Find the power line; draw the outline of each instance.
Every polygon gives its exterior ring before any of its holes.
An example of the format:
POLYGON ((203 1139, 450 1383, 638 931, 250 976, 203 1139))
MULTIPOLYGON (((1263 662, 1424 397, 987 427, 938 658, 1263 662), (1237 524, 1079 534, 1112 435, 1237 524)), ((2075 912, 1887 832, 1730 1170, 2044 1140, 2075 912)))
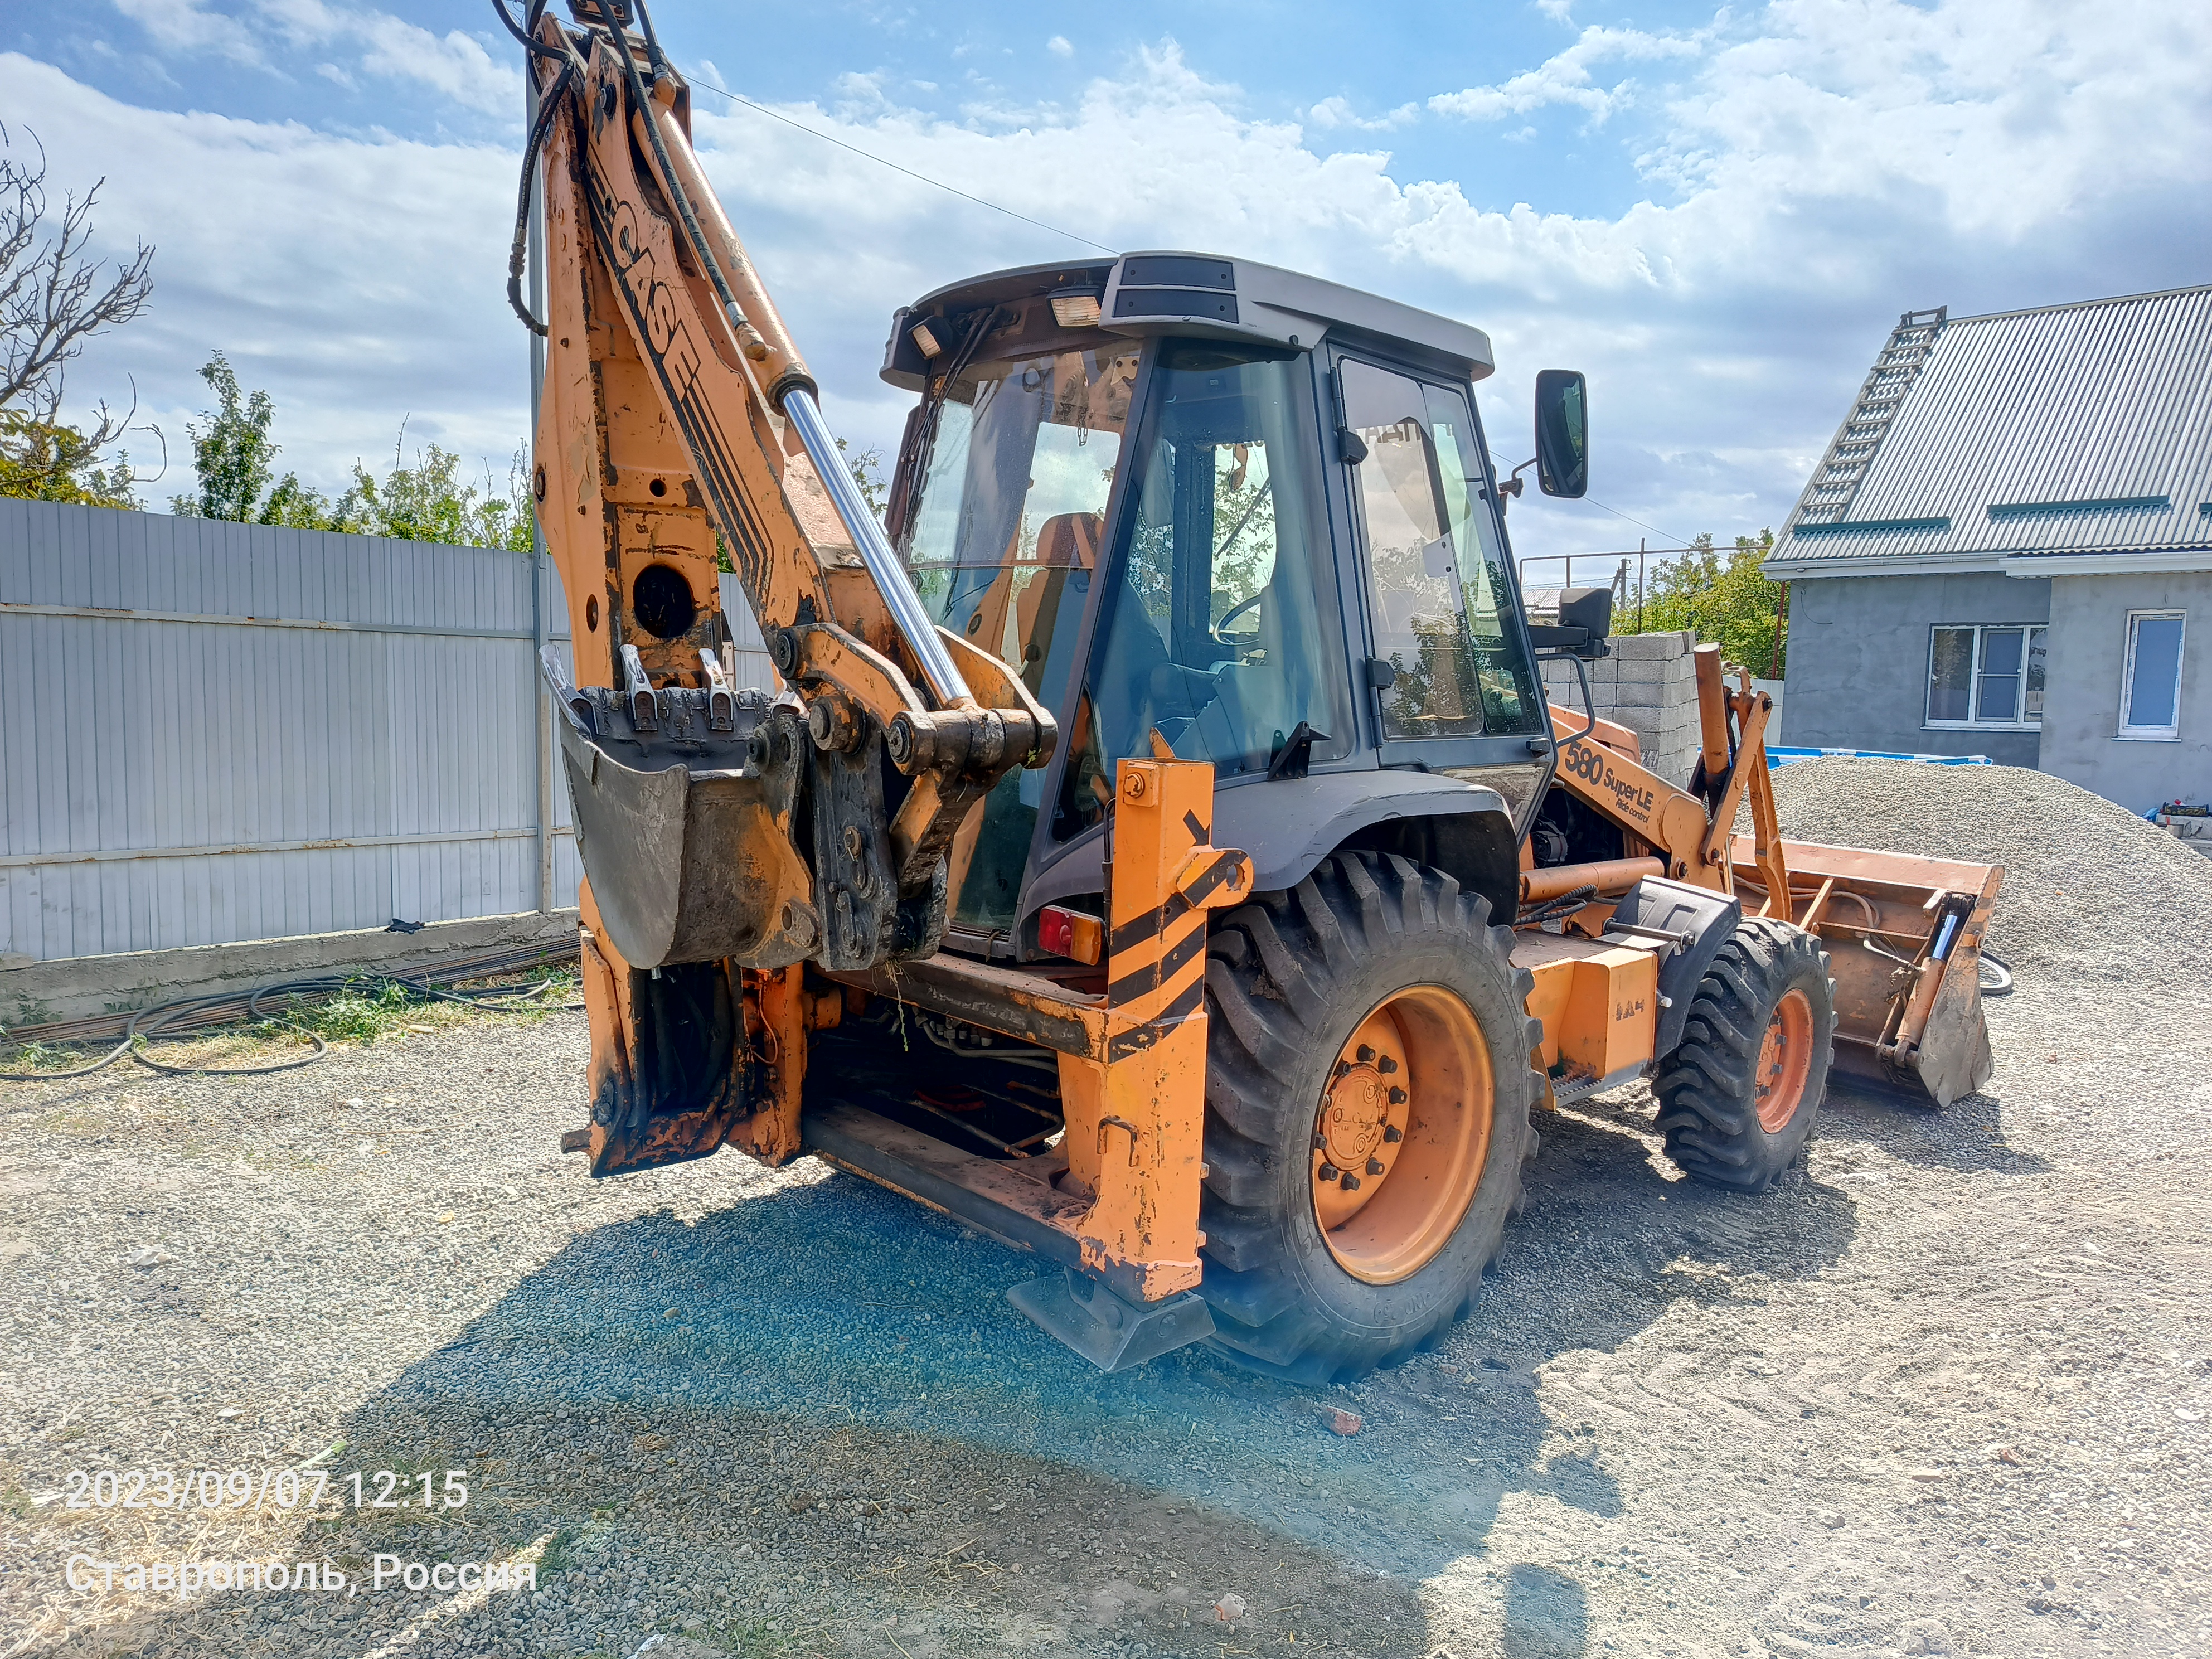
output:
MULTIPOLYGON (((1612 514, 1681 544, 1680 549, 1665 550, 1687 550, 1693 538, 1680 538, 1586 495, 1580 499, 1612 514)), ((1509 465, 1503 455, 1492 449, 1489 453, 1493 462, 1500 468, 1507 468, 1509 465)))
POLYGON ((1693 538, 1685 538, 1661 529, 1586 495, 1583 499, 1607 512, 1661 536, 1681 544, 1681 550, 1686 550, 1693 538))
MULTIPOLYGON (((807 125, 756 101, 701 77, 694 76, 690 82, 787 125, 929 185, 1037 228, 1118 257, 1120 251, 1085 236, 1050 224, 957 188, 807 125)), ((1687 546, 1691 538, 1679 537, 1585 495, 1588 503, 1646 530, 1687 546)), ((1503 466, 1504 459, 1492 451, 1492 459, 1503 466)))
POLYGON ((803 124, 742 95, 708 81, 694 77, 691 83, 714 92, 747 107, 817 138, 919 181, 1040 228, 1118 257, 1119 251, 1091 239, 1038 220, 951 185, 803 124))

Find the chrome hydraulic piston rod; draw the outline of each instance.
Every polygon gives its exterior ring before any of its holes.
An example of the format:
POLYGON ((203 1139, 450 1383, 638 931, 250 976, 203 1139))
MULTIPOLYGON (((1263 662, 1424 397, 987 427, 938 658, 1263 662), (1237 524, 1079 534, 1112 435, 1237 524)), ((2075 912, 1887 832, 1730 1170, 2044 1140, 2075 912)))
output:
POLYGON ((901 562, 848 468, 810 391, 793 386, 783 396, 782 412, 797 431, 843 523, 940 707, 948 708, 972 701, 970 690, 939 637, 901 562))

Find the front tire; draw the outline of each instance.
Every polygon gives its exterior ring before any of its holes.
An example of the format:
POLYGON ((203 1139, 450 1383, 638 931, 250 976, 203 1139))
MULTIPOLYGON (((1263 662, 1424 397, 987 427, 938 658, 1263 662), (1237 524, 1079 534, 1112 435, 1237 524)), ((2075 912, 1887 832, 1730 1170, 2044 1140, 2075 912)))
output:
POLYGON ((1541 1083, 1532 1065, 1539 1035, 1525 1008, 1531 975, 1511 966, 1511 929, 1490 926, 1487 902, 1445 874, 1391 854, 1337 854, 1291 891, 1263 896, 1220 919, 1209 939, 1206 982, 1210 1021, 1202 1224, 1207 1267, 1200 1290, 1213 1310, 1216 1346, 1242 1364, 1306 1383, 1351 1380, 1431 1344, 1469 1307, 1521 1198, 1522 1165, 1537 1146, 1528 1114, 1541 1083))
POLYGON ((1814 1130, 1832 1058, 1834 1012, 1828 959, 1815 934, 1779 921, 1753 918, 1740 922, 1701 980, 1685 1023, 1683 1041, 1661 1064, 1654 1086, 1668 1156, 1690 1178, 1747 1194, 1765 1191, 1800 1157, 1814 1130))

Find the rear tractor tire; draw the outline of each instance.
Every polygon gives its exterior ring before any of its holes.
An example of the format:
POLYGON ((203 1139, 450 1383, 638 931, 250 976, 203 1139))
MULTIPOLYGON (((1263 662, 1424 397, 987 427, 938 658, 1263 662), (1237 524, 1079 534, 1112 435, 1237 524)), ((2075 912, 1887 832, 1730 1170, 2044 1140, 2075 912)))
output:
POLYGON ((1742 920, 1710 965, 1693 996, 1680 1045, 1662 1060, 1654 1085, 1668 1155, 1691 1179, 1748 1194, 1765 1191, 1801 1156, 1814 1128, 1832 1058, 1834 1016, 1829 960, 1815 935, 1777 920, 1742 920))
POLYGON ((1431 1346, 1469 1308, 1522 1197, 1522 1166, 1538 1145, 1528 1113, 1540 1091, 1537 1024, 1525 1012, 1531 976, 1511 965, 1512 931, 1490 924, 1487 903, 1447 875, 1400 857, 1359 851, 1333 855, 1291 890, 1261 896, 1218 921, 1209 939, 1206 981, 1210 1019, 1202 1224, 1207 1267, 1200 1289, 1214 1315, 1216 1347, 1244 1366, 1305 1383, 1351 1380, 1431 1346))

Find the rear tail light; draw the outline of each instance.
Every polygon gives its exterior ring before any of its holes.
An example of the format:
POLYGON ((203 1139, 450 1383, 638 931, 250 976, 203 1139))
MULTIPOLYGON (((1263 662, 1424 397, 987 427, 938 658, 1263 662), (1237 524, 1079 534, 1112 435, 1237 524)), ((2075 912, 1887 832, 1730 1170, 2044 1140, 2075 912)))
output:
POLYGON ((1097 965, 1103 954, 1104 925, 1099 917, 1056 906, 1045 906, 1038 915, 1038 947, 1046 952, 1075 960, 1089 965, 1097 965))

